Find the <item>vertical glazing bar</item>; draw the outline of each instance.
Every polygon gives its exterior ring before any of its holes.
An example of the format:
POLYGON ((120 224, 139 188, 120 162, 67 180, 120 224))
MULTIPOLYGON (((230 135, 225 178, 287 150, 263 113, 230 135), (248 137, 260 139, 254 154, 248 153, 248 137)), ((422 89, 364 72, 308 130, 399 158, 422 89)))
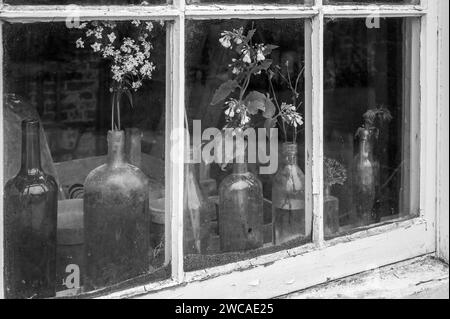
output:
MULTIPOLYGON (((421 217, 426 219, 430 230, 435 230, 436 214, 438 170, 437 172, 438 159, 438 150, 437 145, 438 137, 437 133, 438 123, 438 101, 437 97, 438 77, 438 38, 439 34, 438 27, 438 1, 428 1, 428 11, 426 15, 421 18, 420 41, 420 126, 419 130, 420 138, 420 205, 421 217)), ((434 238, 430 238, 436 245, 436 234, 434 238)))
POLYGON ((3 150, 4 142, 3 112, 3 23, 4 22, 0 21, 0 146, 2 147, 0 159, 0 244, 0 299, 4 299, 4 275, 3 277, 4 269, 4 233, 3 229, 4 225, 3 218, 3 208, 4 203, 3 199, 4 171, 3 169, 4 165, 4 148, 3 150))
POLYGON ((173 71, 172 60, 173 62, 173 25, 171 21, 166 24, 166 77, 165 81, 166 85, 165 100, 165 126, 166 130, 165 143, 165 208, 165 238, 164 242, 165 246, 165 260, 164 265, 170 265, 172 257, 172 243, 171 236, 172 224, 171 226, 172 217, 170 213, 170 193, 169 188, 171 181, 171 166, 169 161, 171 156, 170 151, 171 147, 170 132, 172 123, 173 87, 172 75, 173 71))
POLYGON ((322 0, 316 0, 316 5, 319 9, 319 14, 307 21, 306 31, 309 35, 305 38, 310 40, 306 47, 307 52, 306 67, 307 72, 306 87, 307 94, 306 107, 306 115, 307 167, 306 171, 307 189, 306 207, 307 211, 312 212, 312 233, 313 241, 317 246, 321 246, 324 240, 323 213, 323 66, 323 36, 324 18, 322 8, 322 0))
POLYGON ((185 54, 185 21, 184 14, 185 0, 174 0, 173 3, 176 8, 180 10, 179 15, 170 27, 169 32, 170 42, 171 67, 171 71, 169 75, 171 83, 171 105, 169 105, 170 112, 167 117, 170 123, 168 127, 169 149, 170 154, 167 159, 169 162, 169 177, 170 181, 166 188, 166 205, 171 213, 171 228, 170 232, 171 236, 171 254, 172 276, 173 280, 179 282, 183 281, 184 274, 183 263, 183 225, 184 163, 185 143, 184 117, 185 115, 184 100, 185 82, 184 68, 185 54))
POLYGON ((305 140, 305 217, 305 235, 312 235, 313 217, 313 205, 312 186, 313 182, 312 175, 312 155, 313 151, 312 116, 312 97, 313 89, 312 80, 313 82, 312 69, 313 46, 312 39, 312 19, 306 19, 305 22, 305 68, 305 140))

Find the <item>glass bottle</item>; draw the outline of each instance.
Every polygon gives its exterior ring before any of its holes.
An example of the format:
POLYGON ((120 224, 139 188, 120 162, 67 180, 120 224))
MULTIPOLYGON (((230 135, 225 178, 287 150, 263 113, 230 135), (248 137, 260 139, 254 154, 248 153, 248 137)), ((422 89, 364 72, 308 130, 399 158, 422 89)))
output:
POLYGON ((353 195, 356 214, 358 219, 357 223, 364 225, 370 225, 374 220, 374 207, 376 195, 376 183, 379 165, 373 158, 373 146, 371 140, 372 135, 370 130, 364 128, 359 130, 358 134, 359 142, 359 150, 353 161, 353 195))
POLYGON ((290 143, 284 143, 282 146, 282 157, 279 165, 279 169, 274 178, 272 186, 272 209, 273 231, 273 243, 277 245, 287 242, 305 235, 305 177, 303 172, 297 164, 297 158, 298 148, 296 144, 290 143))
POLYGON ((125 149, 127 159, 130 164, 135 166, 141 169, 142 144, 142 140, 143 134, 141 130, 137 128, 126 128, 125 131, 126 142, 125 143, 125 149))
POLYGON ((339 222, 339 199, 331 195, 331 185, 325 185, 324 190, 324 199, 323 197, 324 204, 324 208, 323 212, 324 216, 323 221, 324 219, 324 234, 326 237, 330 237, 338 233, 340 225, 339 222))
POLYGON ((255 174, 249 172, 246 163, 235 163, 233 169, 233 173, 226 177, 221 183, 219 187, 219 222, 220 246, 222 252, 230 252, 245 251, 259 248, 263 246, 263 199, 262 184, 255 174))
POLYGON ((125 133, 121 131, 108 131, 108 152, 107 163, 93 170, 86 179, 85 183, 84 206, 85 259, 86 266, 84 282, 87 290, 97 289, 118 283, 145 273, 150 269, 150 224, 148 179, 140 169, 128 163, 125 154, 125 133))
MULTIPOLYGON (((195 164, 188 161, 185 165, 184 196, 184 254, 205 254, 208 248, 210 233, 210 222, 212 218, 214 208, 205 198, 198 181, 196 168, 197 168, 195 164)), ((192 158, 192 147, 188 153, 190 155, 189 159, 192 158)))
POLYGON ((40 121, 31 119, 22 121, 22 160, 19 174, 5 185, 5 220, 4 224, 5 234, 5 268, 6 298, 46 298, 55 296, 56 276, 56 252, 58 187, 54 178, 43 171, 41 165, 40 138, 40 121))

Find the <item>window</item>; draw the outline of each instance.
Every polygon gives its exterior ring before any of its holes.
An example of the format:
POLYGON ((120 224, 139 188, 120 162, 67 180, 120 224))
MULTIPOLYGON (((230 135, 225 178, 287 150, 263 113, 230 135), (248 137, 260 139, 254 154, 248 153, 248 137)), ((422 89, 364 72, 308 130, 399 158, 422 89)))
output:
MULTIPOLYGON (((437 173, 434 159, 436 154, 437 92, 429 83, 436 83, 437 7, 433 1, 324 1, 320 0, 252 1, 136 1, 94 0, 77 2, 9 0, 0 9, 2 56, 0 118, 3 147, 1 180, 5 186, 20 170, 20 158, 33 162, 41 152, 43 170, 56 178, 58 202, 58 237, 50 231, 52 218, 39 230, 53 240, 42 240, 42 246, 22 245, 12 231, 33 222, 10 213, 18 188, 2 190, 0 234, 14 249, 6 247, 0 257, 6 281, 0 283, 8 298, 11 278, 25 279, 45 287, 42 270, 52 273, 52 268, 37 268, 27 273, 11 273, 11 264, 21 262, 19 250, 37 251, 50 242, 58 244, 57 280, 65 285, 55 289, 61 296, 81 293, 118 297, 147 295, 189 297, 273 297, 330 280, 435 251, 435 188, 437 173), (126 87, 115 86, 120 68, 109 71, 123 59, 104 60, 106 43, 127 43, 122 51, 131 55, 151 42, 150 55, 134 62, 139 68, 126 87), (215 160, 219 147, 215 139, 224 126, 237 124, 241 128, 252 128, 243 140, 245 166, 235 160, 239 151, 224 149, 235 164, 226 166, 215 160), (128 160, 141 170, 143 187, 133 184, 136 174, 118 176, 122 182, 103 189, 105 172, 93 170, 123 152, 128 160), (20 148, 21 119, 38 117, 45 134, 41 134, 41 148, 20 148), (266 156, 250 162, 250 152, 256 146, 265 145, 266 156), (289 194, 280 185, 280 177, 300 187, 289 194), (126 207, 125 190, 136 190, 132 203, 126 207), (278 138, 267 134, 267 123, 278 128, 278 138), (284 112, 285 122, 272 120, 276 113, 284 112), (270 165, 271 154, 277 163, 275 171, 266 170, 270 165), (124 184, 130 180, 121 192, 110 191, 124 184), (277 174, 281 166, 288 178, 277 174), (119 133, 122 128, 136 128, 119 133), (144 69, 146 57, 151 61, 144 69)), ((18 297, 48 297, 48 291, 32 295, 19 289, 18 297)), ((27 132, 40 127, 35 120, 22 123, 27 132)), ((34 146, 31 132, 22 141, 34 146)), ((34 189, 51 187, 33 181, 34 189)), ((56 200, 48 194, 44 204, 56 200)))

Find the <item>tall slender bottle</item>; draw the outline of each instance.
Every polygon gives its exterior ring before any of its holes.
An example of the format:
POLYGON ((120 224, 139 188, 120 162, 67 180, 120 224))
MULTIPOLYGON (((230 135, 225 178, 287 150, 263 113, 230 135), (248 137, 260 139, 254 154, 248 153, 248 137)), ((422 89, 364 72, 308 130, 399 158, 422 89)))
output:
POLYGON ((379 170, 379 163, 373 159, 373 146, 371 140, 372 133, 367 129, 362 129, 358 132, 359 144, 359 150, 354 159, 353 164, 353 192, 355 209, 359 224, 368 225, 375 222, 374 209, 376 194, 376 183, 379 170))
POLYGON ((280 162, 280 167, 274 178, 272 188, 272 207, 273 229, 273 242, 278 245, 300 237, 305 235, 305 177, 297 162, 298 145, 291 143, 284 143, 282 147, 282 158, 280 162))
POLYGON ((6 298, 46 298, 55 296, 56 276, 56 251, 58 187, 54 178, 43 171, 41 165, 40 140, 40 125, 38 120, 31 119, 22 122, 22 163, 18 175, 6 184, 4 193, 5 213, 4 227, 5 231, 5 290, 6 298))

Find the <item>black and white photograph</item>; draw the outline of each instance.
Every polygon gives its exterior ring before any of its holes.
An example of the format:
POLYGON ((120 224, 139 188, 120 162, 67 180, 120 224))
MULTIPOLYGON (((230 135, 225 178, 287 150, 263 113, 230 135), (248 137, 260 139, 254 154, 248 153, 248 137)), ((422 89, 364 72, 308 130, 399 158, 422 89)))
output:
POLYGON ((280 315, 282 304, 294 306, 302 300, 449 299, 449 0, 0 0, 0 182, 0 299, 158 299, 167 301, 161 313, 181 318, 256 316, 280 315))

